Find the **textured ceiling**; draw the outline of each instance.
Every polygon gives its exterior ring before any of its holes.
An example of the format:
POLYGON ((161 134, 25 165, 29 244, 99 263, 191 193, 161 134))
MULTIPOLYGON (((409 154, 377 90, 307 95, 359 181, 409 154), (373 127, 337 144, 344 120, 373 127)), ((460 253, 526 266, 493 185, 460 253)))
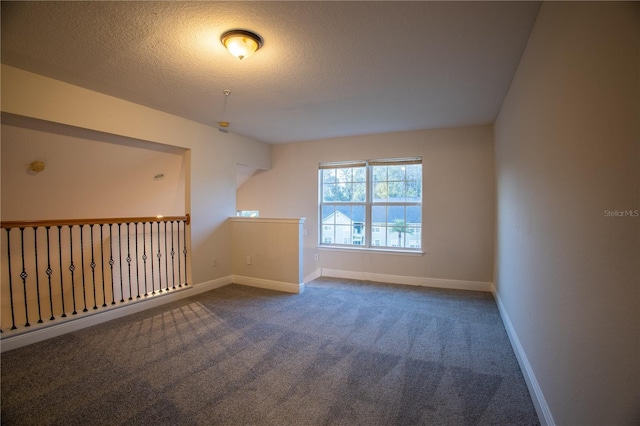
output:
POLYGON ((214 126, 219 121, 230 121, 230 131, 272 144, 352 135, 493 123, 519 61, 540 6, 537 2, 87 2, 2 2, 2 62, 10 65, 214 126), (220 33, 235 27, 259 32, 266 44, 251 57, 241 61, 230 55, 219 42, 220 33), (222 93, 225 89, 232 90, 228 98, 222 93))

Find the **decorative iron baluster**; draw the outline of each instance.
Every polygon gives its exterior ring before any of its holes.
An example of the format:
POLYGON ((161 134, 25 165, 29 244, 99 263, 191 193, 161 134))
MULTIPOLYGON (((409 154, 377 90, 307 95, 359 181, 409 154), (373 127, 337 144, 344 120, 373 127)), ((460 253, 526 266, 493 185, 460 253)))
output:
POLYGON ((158 272, 159 290, 160 288, 159 293, 163 292, 162 288, 161 277, 161 259, 162 255, 161 251, 160 230, 160 222, 157 222, 158 247, 158 251, 157 255, 158 261, 158 272))
POLYGON ((24 301, 25 309, 25 327, 29 327, 30 325, 28 317, 27 289, 26 282, 28 275, 25 268, 24 245, 24 227, 20 227, 21 243, 22 268, 20 276, 23 282, 24 301))
MULTIPOLYGON (((182 287, 181 266, 181 261, 179 253, 178 255, 178 279, 179 283, 178 287, 182 287)), ((177 225, 177 247, 179 251, 180 249, 180 223, 178 220, 177 225)))
POLYGON ((43 323, 41 312, 40 287, 39 289, 38 257, 37 236, 37 232, 38 226, 33 227, 34 237, 34 245, 35 265, 36 287, 37 296, 38 312, 38 318, 39 316, 38 323, 43 323))
POLYGON ((167 244, 167 221, 164 221, 165 242, 165 275, 166 281, 165 279, 166 285, 166 290, 168 293, 169 289, 168 268, 168 257, 166 254, 168 253, 167 244))
POLYGON ((144 286, 145 290, 144 297, 148 296, 147 277, 147 257, 148 259, 146 252, 146 222, 142 222, 143 230, 143 257, 142 255, 144 270, 144 286))
POLYGON ((104 266, 105 262, 104 261, 104 250, 103 225, 105 224, 100 224, 100 247, 101 257, 102 285, 103 303, 102 307, 106 307, 107 306, 106 301, 106 294, 105 281, 104 266))
POLYGON ((140 292, 139 272, 139 268, 138 241, 138 222, 134 222, 135 230, 135 247, 136 269, 136 279, 137 295, 136 299, 141 297, 140 292))
POLYGON ((93 310, 98 309, 97 304, 96 287, 95 274, 95 270, 96 266, 94 252, 94 234, 93 230, 94 224, 90 224, 91 257, 91 261, 90 265, 92 272, 92 281, 93 293, 94 303, 93 310))
POLYGON ((128 300, 133 300, 132 296, 131 275, 131 262, 132 260, 130 250, 130 226, 129 228, 130 223, 126 222, 127 232, 127 256, 126 260, 128 265, 128 272, 129 292, 129 296, 128 300))
POLYGON ((80 233, 81 255, 82 278, 83 300, 83 306, 84 304, 83 312, 87 312, 86 294, 85 275, 84 253, 83 238, 83 229, 84 225, 80 224, 82 225, 79 225, 80 233))
POLYGON ((184 277, 185 281, 185 286, 188 286, 187 277, 187 256, 186 235, 186 221, 183 221, 183 228, 184 234, 183 239, 184 247, 183 251, 184 257, 185 273, 184 277))
POLYGON ((114 288, 113 269, 114 262, 113 257, 113 249, 112 244, 113 246, 112 231, 112 225, 110 222, 109 227, 109 237, 110 253, 110 257, 109 262, 111 273, 111 282, 112 300, 111 304, 113 305, 116 303, 115 300, 115 290, 114 288))
POLYGON ((61 298, 62 309, 62 313, 61 317, 66 317, 66 311, 64 299, 63 275, 62 252, 61 230, 62 226, 57 226, 58 230, 59 246, 59 256, 60 276, 61 298))
POLYGON ((172 269, 172 287, 175 291, 176 288, 175 283, 175 262, 174 255, 175 257, 174 242, 174 230, 173 226, 174 222, 172 219, 171 224, 171 249, 172 269))
POLYGON ((48 284, 50 303, 50 315, 51 313, 50 321, 55 319, 53 312, 53 306, 52 285, 51 278, 53 271, 51 267, 50 254, 50 226, 46 226, 47 254, 47 268, 46 273, 48 277, 48 284))
POLYGON ((70 264, 69 269, 71 273, 72 292, 73 306, 73 310, 72 314, 75 315, 77 314, 76 307, 75 286, 75 282, 74 277, 76 268, 73 261, 73 241, 72 230, 73 226, 69 224, 70 246, 70 264))
POLYGON ((122 268, 122 253, 121 232, 121 223, 118 223, 118 234, 119 256, 119 266, 120 272, 119 270, 120 278, 121 299, 120 302, 123 303, 124 301, 123 283, 122 268))
POLYGON ((10 234, 11 228, 6 228, 7 234, 7 243, 8 263, 9 285, 10 299, 11 317, 12 323, 11 330, 17 329, 15 324, 14 303, 12 285, 11 257, 10 242, 10 234))
POLYGON ((149 222, 150 224, 150 250, 151 258, 150 262, 151 266, 152 291, 151 295, 155 295, 155 276, 154 271, 153 252, 153 222, 149 222))

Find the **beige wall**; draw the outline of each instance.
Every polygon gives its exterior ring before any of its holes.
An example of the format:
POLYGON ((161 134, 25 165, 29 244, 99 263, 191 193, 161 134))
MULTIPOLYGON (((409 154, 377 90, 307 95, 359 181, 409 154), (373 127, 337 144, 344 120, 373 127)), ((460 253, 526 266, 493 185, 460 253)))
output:
POLYGON ((196 284, 231 275, 230 231, 226 219, 235 214, 236 164, 244 164, 259 168, 268 168, 270 164, 270 147, 266 144, 230 133, 225 135, 214 128, 132 103, 7 66, 2 64, 2 112, 79 128, 125 138, 151 142, 186 149, 185 158, 185 212, 192 215, 191 236, 192 274, 191 281, 196 284), (217 266, 213 266, 213 258, 217 258, 217 266))
POLYGON ((281 290, 291 292, 299 292, 302 283, 301 250, 303 220, 296 218, 231 218, 232 239, 231 244, 233 263, 234 282, 244 284, 281 290))
POLYGON ((84 132, 72 127, 53 126, 51 123, 5 115, 1 126, 2 148, 2 220, 32 220, 90 218, 107 217, 165 216, 185 214, 185 150, 180 149, 168 151, 154 144, 126 145, 103 134, 84 132), (29 170, 29 164, 35 160, 44 162, 47 166, 43 172, 35 173, 29 170), (153 179, 160 172, 165 177, 160 180, 153 179))
POLYGON ((544 3, 495 127, 497 194, 496 287, 532 371, 551 419, 560 425, 608 425, 637 424, 640 419, 640 339, 640 218, 635 216, 640 208, 640 125, 639 47, 640 7, 637 3, 557 3, 544 3), (613 217, 615 211, 630 211, 631 216, 613 217))
POLYGON ((304 237, 304 275, 308 276, 320 268, 391 275, 485 282, 493 282, 494 202, 493 137, 491 126, 466 128, 433 130, 362 136, 272 146, 273 169, 253 176, 239 189, 237 199, 238 210, 259 210, 262 217, 305 217, 308 235, 304 237), (318 234, 318 162, 408 156, 423 156, 423 244, 424 256, 399 255, 322 250, 317 250, 318 234), (317 251, 319 255, 319 262, 313 259, 317 251))

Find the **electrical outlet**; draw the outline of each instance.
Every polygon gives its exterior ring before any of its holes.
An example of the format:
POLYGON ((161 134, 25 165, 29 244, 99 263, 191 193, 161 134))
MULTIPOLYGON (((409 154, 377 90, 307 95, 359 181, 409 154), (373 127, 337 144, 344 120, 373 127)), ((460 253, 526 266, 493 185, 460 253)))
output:
POLYGON ((212 261, 212 263, 213 267, 217 267, 218 266, 218 262, 217 258, 214 257, 212 261))
POLYGON ((247 265, 251 265, 252 263, 252 261, 251 256, 246 256, 246 263, 247 265))
POLYGON ((304 236, 308 236, 308 232, 309 232, 308 228, 304 228, 303 232, 304 236))
POLYGON ((315 261, 319 261, 319 253, 315 253, 314 256, 315 261))

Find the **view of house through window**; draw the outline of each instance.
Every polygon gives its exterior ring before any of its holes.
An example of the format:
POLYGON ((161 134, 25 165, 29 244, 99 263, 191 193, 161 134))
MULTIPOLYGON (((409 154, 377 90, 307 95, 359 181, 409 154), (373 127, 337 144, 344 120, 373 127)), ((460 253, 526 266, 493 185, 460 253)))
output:
POLYGON ((405 158, 331 163, 323 163, 319 164, 320 197, 320 244, 334 246, 356 246, 376 248, 421 249, 422 201, 422 166, 420 158, 405 158))

